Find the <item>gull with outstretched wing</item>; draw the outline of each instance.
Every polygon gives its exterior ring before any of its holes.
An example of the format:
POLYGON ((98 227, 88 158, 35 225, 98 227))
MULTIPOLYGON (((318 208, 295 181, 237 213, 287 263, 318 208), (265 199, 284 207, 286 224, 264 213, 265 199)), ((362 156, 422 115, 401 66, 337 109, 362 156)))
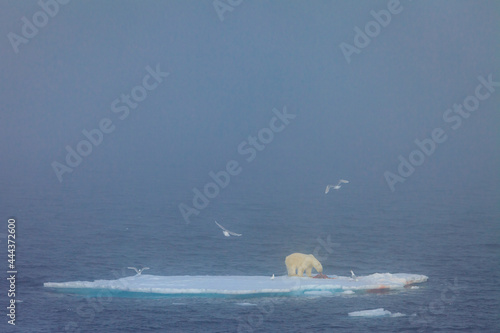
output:
POLYGON ((143 271, 151 268, 147 267, 144 267, 140 269, 138 269, 135 267, 128 267, 126 268, 135 270, 136 274, 137 272, 136 276, 140 276, 143 271))
POLYGON ((341 188, 341 184, 349 183, 349 181, 348 180, 340 179, 337 185, 327 185, 325 190, 325 194, 327 194, 330 190, 330 188, 337 190, 341 188))
POLYGON ((239 234, 228 230, 221 225, 216 221, 214 222, 221 228, 224 235, 224 236, 229 237, 232 235, 233 236, 242 236, 242 234, 239 234))

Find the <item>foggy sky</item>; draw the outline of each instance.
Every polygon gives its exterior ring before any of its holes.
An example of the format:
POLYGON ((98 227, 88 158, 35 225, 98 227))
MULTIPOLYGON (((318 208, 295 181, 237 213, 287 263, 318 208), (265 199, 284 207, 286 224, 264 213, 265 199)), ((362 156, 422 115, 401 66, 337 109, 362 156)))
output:
MULTIPOLYGON (((234 186, 247 186, 249 192, 262 190, 264 184, 292 189, 302 187, 323 189, 325 184, 344 178, 373 184, 390 192, 383 175, 387 170, 397 174, 399 154, 406 158, 417 147, 413 141, 429 138, 434 128, 443 128, 447 137, 405 183, 396 185, 396 192, 405 191, 413 186, 437 183, 465 192, 472 185, 497 183, 499 166, 498 137, 500 86, 455 130, 442 119, 445 111, 474 93, 480 76, 492 75, 494 81, 500 82, 498 43, 500 15, 496 1, 401 1, 399 14, 392 14, 390 23, 347 61, 339 46, 342 42, 354 45, 355 27, 364 30, 366 24, 374 19, 369 11, 387 10, 389 1, 245 1, 224 14, 221 22, 212 1, 180 1, 74 1, 59 5, 58 11, 27 43, 19 45, 17 54, 7 36, 12 33, 22 36, 23 16, 32 22, 34 14, 42 10, 36 1, 2 1, 0 13, 1 101, 0 126, 0 179, 3 186, 28 186, 41 193, 48 189, 121 188, 127 184, 142 184, 143 194, 169 193, 165 198, 176 205, 191 200, 193 187, 201 187, 210 180, 209 172, 223 170, 229 160, 237 160, 244 171, 232 179, 234 186), (65 164, 66 146, 74 148, 84 138, 82 131, 96 129, 103 118, 110 119, 115 127, 71 173, 65 173, 60 183, 51 164, 55 161, 65 164), (250 163, 238 151, 238 145, 268 126, 274 110, 284 109, 296 116, 250 163), (143 82, 148 67, 170 73, 122 121, 111 107, 113 101, 143 82)), ((1 195, 5 199, 9 194, 3 189, 1 195)))

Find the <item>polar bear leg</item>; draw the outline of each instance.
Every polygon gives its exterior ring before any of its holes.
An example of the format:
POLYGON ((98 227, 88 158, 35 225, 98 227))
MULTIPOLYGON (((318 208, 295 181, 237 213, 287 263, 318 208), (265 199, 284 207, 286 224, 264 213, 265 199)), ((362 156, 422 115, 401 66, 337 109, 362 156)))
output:
POLYGON ((292 265, 288 266, 287 265, 288 275, 291 276, 295 276, 296 274, 296 266, 292 265))
POLYGON ((304 267, 300 267, 298 270, 298 276, 302 277, 305 269, 304 267))
POLYGON ((306 273, 308 277, 311 277, 312 267, 308 267, 306 270, 306 273))

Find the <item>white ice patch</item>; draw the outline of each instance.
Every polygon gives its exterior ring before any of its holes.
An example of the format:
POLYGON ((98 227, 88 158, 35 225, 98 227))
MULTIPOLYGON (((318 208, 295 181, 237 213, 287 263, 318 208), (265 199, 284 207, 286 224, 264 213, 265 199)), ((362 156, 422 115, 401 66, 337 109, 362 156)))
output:
POLYGON ((243 306, 257 306, 257 304, 245 302, 241 302, 243 303, 236 303, 236 305, 243 306))
POLYGON ((384 309, 385 308, 377 308, 379 309, 367 310, 357 311, 348 313, 349 316, 362 317, 400 317, 405 316, 407 315, 398 312, 393 314, 389 311, 384 309))
POLYGON ((291 295, 315 294, 330 295, 334 293, 361 291, 375 291, 393 289, 401 289, 409 284, 425 282, 428 278, 423 275, 400 273, 396 274, 386 273, 377 273, 367 276, 359 276, 356 281, 348 277, 332 276, 328 279, 319 279, 304 277, 277 276, 272 280, 267 276, 158 276, 145 274, 113 280, 96 280, 92 282, 84 281, 60 282, 45 282, 43 287, 63 289, 82 290, 106 290, 112 292, 123 292, 177 295, 249 295, 268 294, 291 295))
POLYGON ((309 291, 304 291, 304 295, 311 296, 325 296, 332 295, 332 292, 327 290, 307 290, 309 291))

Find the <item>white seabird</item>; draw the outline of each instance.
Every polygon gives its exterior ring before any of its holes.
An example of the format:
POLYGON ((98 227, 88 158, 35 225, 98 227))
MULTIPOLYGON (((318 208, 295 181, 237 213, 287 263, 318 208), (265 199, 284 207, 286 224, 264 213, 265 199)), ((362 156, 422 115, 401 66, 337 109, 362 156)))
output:
POLYGON ((140 269, 138 269, 135 267, 128 267, 128 269, 131 269, 135 270, 136 274, 137 272, 136 276, 140 276, 143 271, 151 268, 147 267, 144 267, 140 269))
POLYGON ((273 274, 271 278, 271 280, 274 280, 275 279, 275 275, 273 274))
POLYGON ((329 192, 330 188, 337 190, 341 188, 341 184, 349 183, 349 181, 348 180, 340 179, 337 185, 327 185, 325 190, 325 194, 327 194, 329 192))
POLYGON ((224 235, 224 236, 229 237, 232 235, 233 236, 242 236, 242 234, 235 233, 228 230, 222 226, 216 221, 214 222, 221 228, 224 235))
POLYGON ((357 281, 357 278, 353 271, 351 269, 350 273, 351 271, 351 278, 356 281, 357 281))

